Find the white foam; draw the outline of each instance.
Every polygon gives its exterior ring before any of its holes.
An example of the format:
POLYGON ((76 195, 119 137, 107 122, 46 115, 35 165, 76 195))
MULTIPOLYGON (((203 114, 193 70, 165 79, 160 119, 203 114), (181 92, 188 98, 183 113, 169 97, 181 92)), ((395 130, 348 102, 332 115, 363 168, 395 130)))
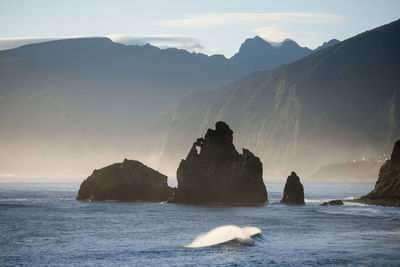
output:
POLYGON ((234 225, 225 225, 213 229, 206 233, 197 236, 190 244, 183 246, 189 248, 194 248, 210 246, 225 243, 232 240, 237 240, 241 243, 247 245, 254 245, 254 241, 251 237, 258 234, 261 234, 261 230, 256 227, 244 227, 242 228, 238 226, 234 225))
POLYGON ((318 203, 327 202, 333 199, 305 199, 305 203, 318 203))

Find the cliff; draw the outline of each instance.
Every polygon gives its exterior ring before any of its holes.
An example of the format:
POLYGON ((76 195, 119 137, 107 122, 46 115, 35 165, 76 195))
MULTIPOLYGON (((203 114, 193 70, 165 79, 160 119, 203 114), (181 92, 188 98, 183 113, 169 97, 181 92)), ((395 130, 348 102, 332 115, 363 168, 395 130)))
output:
POLYGON ((400 139, 395 144, 391 155, 391 159, 386 161, 381 168, 379 172, 379 176, 374 189, 368 194, 360 199, 363 203, 371 204, 393 206, 400 206, 400 139))

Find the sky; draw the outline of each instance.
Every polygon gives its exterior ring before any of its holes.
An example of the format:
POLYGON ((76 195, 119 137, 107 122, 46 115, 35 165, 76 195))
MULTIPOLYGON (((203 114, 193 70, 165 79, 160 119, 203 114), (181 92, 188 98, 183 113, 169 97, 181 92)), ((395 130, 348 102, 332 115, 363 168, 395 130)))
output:
POLYGON ((334 38, 343 40, 365 31, 396 20, 400 18, 400 0, 394 0, 343 0, 328 1, 269 0, 223 1, 213 0, 191 1, 172 0, 158 1, 153 0, 139 1, 115 0, 111 1, 95 0, 71 0, 67 1, 41 0, 32 1, 26 0, 0 0, 0 49, 7 49, 29 43, 64 38, 99 36, 106 36, 117 42, 128 44, 144 44, 148 42, 161 48, 174 47, 209 54, 224 54, 227 58, 236 53, 244 40, 258 35, 271 42, 279 42, 289 38, 304 46, 315 48, 324 42, 334 38))

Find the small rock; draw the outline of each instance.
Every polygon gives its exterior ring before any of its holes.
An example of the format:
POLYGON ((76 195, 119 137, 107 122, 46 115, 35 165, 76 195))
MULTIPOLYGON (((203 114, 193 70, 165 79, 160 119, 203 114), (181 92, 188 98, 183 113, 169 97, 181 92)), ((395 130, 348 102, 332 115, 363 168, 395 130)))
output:
POLYGON ((300 179, 296 174, 295 172, 292 172, 290 176, 287 179, 284 190, 283 197, 281 201, 281 203, 290 204, 305 204, 304 197, 304 190, 303 186, 300 181, 300 179))
POLYGON ((322 206, 326 206, 331 205, 333 206, 344 205, 343 201, 341 200, 333 200, 331 201, 322 203, 322 204, 319 205, 322 206))

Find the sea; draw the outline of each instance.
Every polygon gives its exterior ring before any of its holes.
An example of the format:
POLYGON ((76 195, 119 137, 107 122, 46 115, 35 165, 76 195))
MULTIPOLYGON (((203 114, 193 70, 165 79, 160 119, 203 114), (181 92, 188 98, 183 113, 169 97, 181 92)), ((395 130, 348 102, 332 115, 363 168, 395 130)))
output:
POLYGON ((270 202, 262 206, 252 207, 213 205, 197 205, 133 202, 87 202, 75 200, 80 183, 0 183, 0 266, 7 266, 213 266, 400 266, 400 208, 373 206, 347 202, 342 206, 319 206, 322 202, 334 199, 351 199, 360 197, 372 189, 375 183, 351 182, 304 182, 306 204, 302 206, 290 206, 279 203, 284 187, 284 182, 266 182, 270 202))

